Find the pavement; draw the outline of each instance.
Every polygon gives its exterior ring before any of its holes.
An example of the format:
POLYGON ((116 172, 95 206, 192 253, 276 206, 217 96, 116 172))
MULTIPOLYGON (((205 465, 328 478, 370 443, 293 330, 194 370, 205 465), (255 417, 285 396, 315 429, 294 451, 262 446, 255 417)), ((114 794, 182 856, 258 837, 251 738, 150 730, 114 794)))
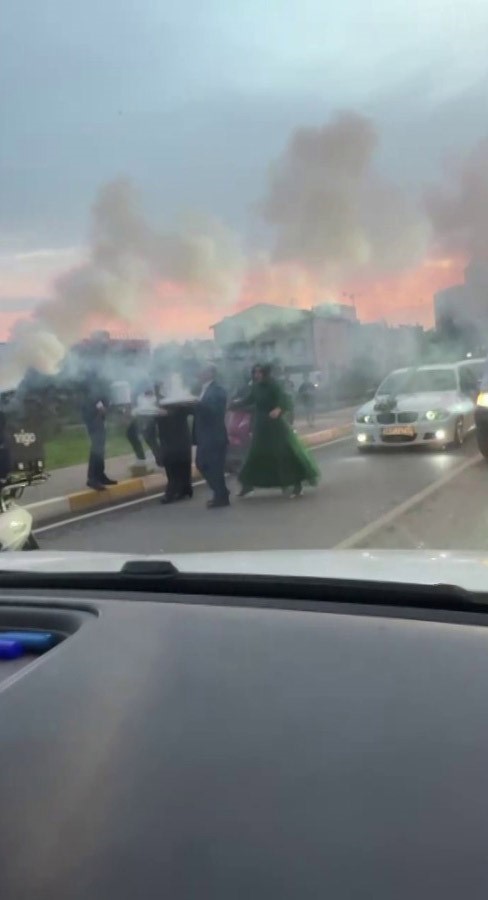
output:
MULTIPOLYGON (((135 467, 133 453, 109 459, 106 466, 108 475, 117 480, 117 484, 102 492, 97 492, 86 488, 86 464, 54 470, 44 484, 32 488, 25 492, 22 502, 32 513, 35 525, 56 518, 114 505, 130 499, 159 492, 165 488, 165 475, 154 465, 154 460, 148 464, 147 468, 135 467)), ((350 433, 355 406, 317 415, 313 426, 309 426, 304 419, 298 418, 295 424, 296 429, 303 437, 308 446, 313 446, 330 441, 350 433)), ((198 471, 194 468, 194 480, 200 477, 198 471)))
POLYGON ((73 514, 68 520, 41 525, 35 530, 42 549, 78 550, 137 553, 159 553, 281 549, 320 549, 342 547, 393 547, 486 547, 488 556, 488 463, 480 459, 474 435, 469 437, 463 447, 445 452, 424 448, 390 448, 367 455, 359 454, 353 438, 346 432, 327 442, 317 442, 314 451, 322 475, 319 487, 306 489, 302 497, 294 500, 283 497, 279 491, 258 491, 243 499, 235 498, 238 482, 231 480, 232 502, 229 508, 208 511, 205 504, 209 494, 205 484, 196 485, 193 499, 167 507, 161 506, 156 496, 144 496, 127 500, 116 507, 73 514))

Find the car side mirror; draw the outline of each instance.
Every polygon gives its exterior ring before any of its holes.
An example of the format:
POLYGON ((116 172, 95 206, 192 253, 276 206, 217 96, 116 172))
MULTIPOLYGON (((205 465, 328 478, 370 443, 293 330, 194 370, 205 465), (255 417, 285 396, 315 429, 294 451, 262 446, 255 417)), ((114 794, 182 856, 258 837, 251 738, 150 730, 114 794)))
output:
POLYGON ((365 393, 365 397, 368 399, 373 399, 376 394, 376 388, 368 388, 365 393))

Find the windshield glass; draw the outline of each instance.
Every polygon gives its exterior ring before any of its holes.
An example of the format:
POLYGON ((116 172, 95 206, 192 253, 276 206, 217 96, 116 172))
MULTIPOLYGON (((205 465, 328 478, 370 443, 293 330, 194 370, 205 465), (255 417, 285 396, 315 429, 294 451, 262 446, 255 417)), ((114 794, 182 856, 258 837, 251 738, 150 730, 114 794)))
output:
POLYGON ((488 549, 483 492, 488 454, 488 376, 481 392, 477 373, 488 353, 488 126, 486 111, 488 4, 483 0, 448 5, 435 0, 348 0, 330 5, 318 0, 211 0, 180 3, 4 0, 0 84, 5 123, 0 148, 0 486, 11 491, 0 512, 1 550, 40 545, 40 551, 84 551, 94 553, 160 554, 354 548, 488 549), (14 533, 4 512, 15 504, 23 510, 23 527, 14 533), (443 393, 429 410, 414 395, 443 393), (470 513, 467 524, 454 515, 461 500, 470 513), (430 484, 432 492, 426 509, 422 493, 430 484), (401 392, 412 398, 407 405, 395 402, 401 392), (393 516, 390 530, 381 525, 385 515, 393 516))
POLYGON ((400 373, 400 372, 393 373, 380 385, 377 394, 420 393, 451 391, 455 391, 457 387, 456 377, 455 372, 451 370, 433 369, 420 370, 400 373))
POLYGON ((488 362, 487 362, 480 373, 479 378, 480 376, 480 386, 484 389, 488 388, 488 362))

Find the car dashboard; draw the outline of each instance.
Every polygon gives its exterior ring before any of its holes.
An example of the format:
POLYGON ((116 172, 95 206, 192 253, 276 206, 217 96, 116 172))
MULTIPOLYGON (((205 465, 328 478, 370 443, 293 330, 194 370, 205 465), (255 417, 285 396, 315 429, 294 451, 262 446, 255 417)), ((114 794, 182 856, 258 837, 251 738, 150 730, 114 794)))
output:
POLYGON ((96 900, 150 898, 233 900, 255 898, 432 898, 485 897, 487 878, 488 805, 486 796, 488 641, 485 612, 441 589, 433 610, 417 591, 417 605, 401 604, 401 589, 382 586, 377 604, 373 588, 362 603, 342 599, 339 585, 323 599, 304 593, 299 601, 276 588, 246 597, 242 582, 237 592, 207 594, 149 590, 3 589, 0 604, 0 630, 48 630, 56 637, 50 650, 0 664, 1 879, 3 899, 96 900))

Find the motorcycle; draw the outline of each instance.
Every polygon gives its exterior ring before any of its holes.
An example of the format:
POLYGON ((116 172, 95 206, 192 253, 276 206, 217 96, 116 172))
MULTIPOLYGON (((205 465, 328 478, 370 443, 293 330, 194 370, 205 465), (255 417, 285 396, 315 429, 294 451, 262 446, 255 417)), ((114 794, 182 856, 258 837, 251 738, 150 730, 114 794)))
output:
POLYGON ((46 480, 46 476, 41 474, 23 478, 16 475, 10 475, 0 480, 0 552, 13 551, 27 551, 40 549, 38 543, 33 533, 33 517, 26 508, 18 505, 16 501, 20 500, 26 488, 35 483, 40 483, 46 480))
POLYGON ((14 410, 8 415, 0 408, 0 552, 40 549, 33 533, 33 518, 30 512, 18 503, 27 487, 45 482, 48 477, 44 467, 44 451, 41 428, 26 415, 21 415, 14 410))

